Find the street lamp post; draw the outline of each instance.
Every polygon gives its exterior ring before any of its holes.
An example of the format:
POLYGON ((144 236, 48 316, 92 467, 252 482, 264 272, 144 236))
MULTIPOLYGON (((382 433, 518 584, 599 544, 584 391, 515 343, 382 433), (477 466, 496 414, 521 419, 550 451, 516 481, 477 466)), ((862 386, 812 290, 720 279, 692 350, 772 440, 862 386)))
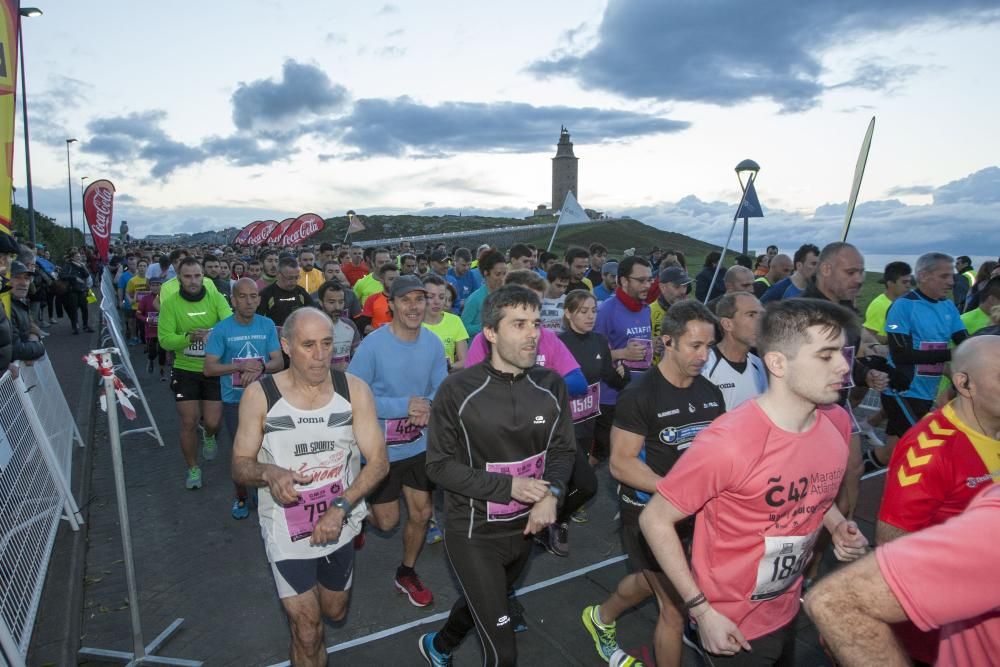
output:
POLYGON ((65 139, 66 145, 67 167, 67 175, 69 208, 71 231, 71 243, 75 232, 73 208, 72 185, 70 154, 70 144, 78 141, 75 138, 65 139))
MULTIPOLYGON (((753 160, 749 159, 745 159, 738 164, 735 168, 736 173, 741 186, 741 190, 745 194, 747 188, 751 182, 755 180, 756 176, 761 167, 753 160), (742 174, 748 174, 746 183, 743 182, 742 174)), ((743 236, 742 255, 748 256, 749 247, 748 242, 748 234, 749 230, 748 221, 748 217, 743 217, 743 236)))
POLYGON ((31 7, 26 7, 19 10, 17 31, 18 37, 18 47, 20 63, 22 96, 22 108, 25 150, 26 178, 29 221, 29 239, 33 244, 36 240, 36 227, 34 211, 31 175, 29 131, 26 97, 25 70, 24 63, 23 32, 21 28, 21 17, 34 17, 42 15, 42 10, 31 7))

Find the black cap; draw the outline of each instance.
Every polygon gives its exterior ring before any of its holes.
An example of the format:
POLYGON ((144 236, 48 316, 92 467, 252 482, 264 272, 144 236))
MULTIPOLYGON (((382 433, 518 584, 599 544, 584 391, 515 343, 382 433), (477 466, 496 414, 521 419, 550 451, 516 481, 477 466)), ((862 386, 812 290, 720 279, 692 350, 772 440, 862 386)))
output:
POLYGON ((35 272, 22 262, 16 260, 11 263, 10 269, 10 273, 12 277, 19 275, 26 274, 34 276, 35 272))
POLYGON ((418 290, 426 293, 426 288, 420 279, 413 275, 406 275, 396 278, 390 289, 389 299, 394 299, 414 291, 418 290))
POLYGON ((672 283, 678 285, 685 285, 689 284, 693 281, 683 268, 678 266, 669 266, 660 271, 659 278, 659 283, 672 283))
POLYGON ((20 248, 16 240, 8 233, 0 232, 0 254, 16 254, 20 252, 20 248))
POLYGON ((448 256, 446 252, 441 250, 438 250, 431 253, 429 260, 433 262, 448 262, 448 256))

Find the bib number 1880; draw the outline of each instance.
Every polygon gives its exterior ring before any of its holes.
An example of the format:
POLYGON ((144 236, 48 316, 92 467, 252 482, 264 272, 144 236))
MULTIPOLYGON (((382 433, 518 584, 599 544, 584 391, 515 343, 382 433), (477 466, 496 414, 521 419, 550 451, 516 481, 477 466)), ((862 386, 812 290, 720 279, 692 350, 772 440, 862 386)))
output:
POLYGON ((768 600, 777 597, 794 584, 810 559, 817 533, 801 536, 787 536, 765 537, 764 554, 758 566, 756 586, 751 596, 752 601, 768 600))

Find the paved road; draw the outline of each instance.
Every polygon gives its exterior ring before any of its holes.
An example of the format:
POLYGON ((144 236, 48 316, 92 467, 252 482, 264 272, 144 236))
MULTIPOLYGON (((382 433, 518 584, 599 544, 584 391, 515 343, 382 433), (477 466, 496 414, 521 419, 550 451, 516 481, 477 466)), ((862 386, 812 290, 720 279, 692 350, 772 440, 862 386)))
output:
MULTIPOLYGON (((205 487, 197 491, 186 491, 172 394, 156 375, 147 375, 140 348, 132 348, 133 360, 166 444, 162 449, 147 434, 126 437, 123 447, 144 636, 147 642, 176 618, 185 618, 183 628, 169 640, 161 654, 173 657, 205 660, 208 665, 269 665, 286 660, 289 632, 274 590, 255 515, 241 522, 230 518, 232 488, 228 471, 229 440, 223 437, 219 458, 203 464, 205 487)), ((91 443, 86 456, 80 454, 74 486, 86 494, 87 530, 78 536, 63 528, 59 534, 29 658, 31 664, 72 664, 78 646, 130 650, 129 619, 106 420, 95 408, 94 376, 78 359, 91 341, 59 332, 47 340, 58 376, 66 379, 66 395, 91 443)), ((578 618, 583 607, 603 599, 627 570, 619 560, 582 574, 578 571, 621 555, 612 485, 605 467, 599 471, 601 490, 590 508, 590 523, 571 526, 571 555, 563 560, 538 550, 519 587, 541 586, 522 595, 530 630, 517 638, 521 665, 603 665, 578 618)), ((395 589, 391 579, 401 554, 399 531, 385 536, 369 529, 367 544, 358 556, 353 597, 346 622, 326 627, 328 647, 356 640, 363 643, 337 651, 334 662, 346 659, 399 667, 423 664, 415 648, 418 635, 441 624, 435 618, 450 609, 458 590, 439 544, 426 547, 416 568, 437 599, 428 609, 413 608, 395 589), (373 640, 371 635, 388 630, 388 635, 373 640)), ((634 654, 648 659, 656 606, 648 603, 619 620, 620 644, 634 654)), ((827 665, 808 620, 802 617, 798 665, 827 665)), ((865 483, 859 518, 869 536, 882 485, 881 478, 865 483)), ((457 650, 455 664, 480 664, 478 641, 473 635, 457 650)))

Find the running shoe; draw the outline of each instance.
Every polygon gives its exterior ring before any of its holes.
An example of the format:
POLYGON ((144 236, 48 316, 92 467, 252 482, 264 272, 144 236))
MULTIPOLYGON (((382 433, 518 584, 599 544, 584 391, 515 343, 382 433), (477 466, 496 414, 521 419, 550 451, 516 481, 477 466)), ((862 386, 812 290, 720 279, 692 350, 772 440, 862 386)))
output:
POLYGON ((202 473, 200 467, 194 466, 188 469, 186 480, 186 488, 190 490, 198 489, 202 487, 202 473))
POLYGON ((617 641, 616 632, 616 622, 609 625, 601 624, 597 619, 598 605, 585 607, 582 614, 582 623, 592 638, 598 653, 604 660, 609 661, 616 651, 620 651, 617 641))
POLYGON ((217 443, 215 435, 208 435, 207 432, 203 432, 202 455, 206 461, 211 461, 215 459, 217 455, 217 443))
POLYGON ((684 630, 682 634, 682 640, 683 644, 695 652, 703 662, 706 657, 706 653, 702 647, 696 626, 689 620, 685 624, 684 630))
POLYGON ((444 653, 437 651, 434 647, 434 639, 437 633, 428 633, 421 636, 418 643, 420 652, 427 662, 427 664, 433 667, 449 667, 452 663, 452 658, 450 653, 444 653))
POLYGON ((513 591, 508 592, 508 615, 510 616, 513 629, 515 633, 519 633, 527 631, 528 627, 524 615, 524 608, 521 604, 513 591))
POLYGON ((429 545, 443 541, 443 534, 434 518, 432 517, 429 522, 425 540, 426 544, 429 545))
POLYGON ((152 374, 154 370, 154 363, 153 359, 148 359, 146 369, 147 369, 147 373, 152 374))
POLYGON ((561 557, 565 557, 569 555, 568 533, 568 524, 565 522, 552 523, 548 528, 548 533, 549 537, 546 548, 551 554, 561 557))
POLYGON ((427 606, 433 602, 433 595, 431 591, 425 587, 416 572, 412 571, 410 574, 397 575, 394 580, 395 586, 403 593, 407 596, 411 604, 418 607, 423 607, 427 606))
POLYGON ((240 520, 247 518, 250 512, 247 499, 236 498, 233 503, 231 512, 233 519, 240 520))
POLYGON ((873 426, 866 421, 863 421, 860 426, 860 432, 869 442, 874 447, 884 447, 885 443, 877 434, 873 426))
POLYGON ((620 649, 617 649, 612 655, 608 662, 609 667, 643 667, 644 663, 620 649))
POLYGON ((575 523, 581 524, 589 522, 589 517, 587 512, 585 508, 581 507, 573 513, 569 518, 575 523))

